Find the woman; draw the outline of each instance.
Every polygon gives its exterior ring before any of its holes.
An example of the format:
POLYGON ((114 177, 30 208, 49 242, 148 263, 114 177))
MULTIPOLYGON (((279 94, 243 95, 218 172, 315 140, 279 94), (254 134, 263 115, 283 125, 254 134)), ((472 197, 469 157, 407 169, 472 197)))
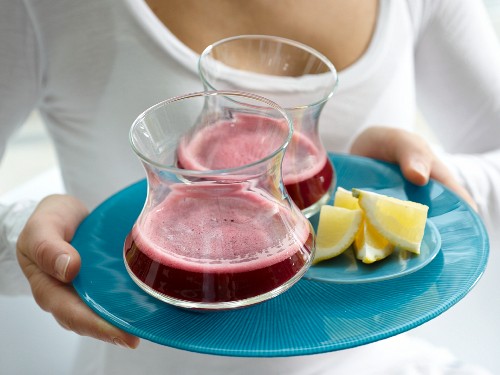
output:
MULTIPOLYGON (((327 150, 354 153, 400 163, 404 176, 418 184, 425 184, 430 176, 449 186, 479 211, 490 228, 499 223, 499 204, 495 187, 500 181, 500 81, 494 68, 500 64, 499 47, 486 21, 484 11, 477 2, 360 0, 356 1, 329 0, 307 1, 192 1, 90 0, 83 2, 63 0, 13 2, 4 0, 0 17, 0 125, 0 139, 6 140, 34 108, 39 110, 54 141, 68 196, 51 196, 8 217, 2 222, 2 233, 12 233, 34 209, 17 242, 17 257, 38 304, 69 330, 104 341, 86 341, 74 373, 115 373, 156 372, 177 373, 344 373, 397 373, 402 368, 424 368, 423 373, 458 365, 448 355, 404 336, 345 351, 314 356, 273 359, 228 358, 189 353, 144 342, 134 351, 123 350, 104 343, 110 342, 133 349, 140 341, 101 319, 86 306, 68 283, 79 273, 80 257, 69 243, 78 225, 91 209, 114 192, 143 177, 143 170, 127 144, 128 129, 136 116, 146 108, 166 98, 203 89, 196 70, 197 55, 209 44, 227 36, 242 34, 272 34, 306 43, 329 57, 339 71, 339 88, 322 113, 320 131, 327 150), (435 148, 415 134, 417 103, 444 149, 435 148), (392 354, 397 349, 398 361, 392 354)), ((5 270, 15 261, 13 239, 0 250, 5 270)), ((10 291, 18 279, 12 275, 0 284, 10 291)))

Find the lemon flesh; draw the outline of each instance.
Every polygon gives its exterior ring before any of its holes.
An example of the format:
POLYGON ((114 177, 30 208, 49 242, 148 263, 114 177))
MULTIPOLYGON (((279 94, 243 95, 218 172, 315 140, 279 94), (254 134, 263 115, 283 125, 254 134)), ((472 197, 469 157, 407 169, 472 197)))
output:
POLYGON ((353 188, 352 193, 358 200, 360 206, 364 212, 367 223, 373 227, 380 235, 388 240, 393 245, 416 254, 420 254, 420 246, 423 238, 428 210, 428 206, 418 203, 399 199, 368 191, 353 188))
POLYGON ((354 242, 354 250, 356 258, 366 264, 370 264, 383 259, 392 254, 394 250, 394 245, 376 231, 365 219, 362 228, 358 233, 354 242))
POLYGON ((352 192, 341 187, 338 187, 335 194, 334 199, 334 206, 341 207, 349 209, 360 209, 359 202, 358 204, 358 199, 352 195, 352 192))
MULTIPOLYGON (((395 246, 382 236, 368 223, 363 218, 363 221, 353 243, 353 247, 356 258, 364 263, 369 264, 383 259, 392 254, 395 246)), ((352 195, 352 192, 341 187, 338 187, 334 199, 334 206, 344 207, 350 209, 360 209, 358 199, 352 195)))
POLYGON ((313 265, 321 261, 332 258, 341 254, 352 244, 361 226, 363 219, 363 215, 361 209, 354 210, 326 205, 321 208, 316 238, 316 252, 313 265))

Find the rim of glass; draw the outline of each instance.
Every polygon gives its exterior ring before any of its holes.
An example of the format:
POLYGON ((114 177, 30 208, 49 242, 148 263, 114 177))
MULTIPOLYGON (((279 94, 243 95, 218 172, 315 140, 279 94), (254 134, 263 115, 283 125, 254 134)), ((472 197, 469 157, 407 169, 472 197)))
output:
POLYGON ((298 106, 290 107, 286 107, 287 110, 308 108, 322 104, 329 100, 333 95, 338 84, 338 73, 332 62, 324 55, 315 49, 303 43, 287 38, 269 35, 250 34, 246 35, 239 35, 226 38, 220 40, 207 46, 204 51, 200 55, 198 61, 198 72, 202 82, 208 86, 212 90, 218 90, 208 82, 203 74, 201 67, 203 58, 210 54, 211 51, 218 46, 235 40, 246 39, 253 39, 257 40, 261 39, 273 41, 289 45, 305 51, 313 55, 323 62, 330 70, 334 78, 334 82, 329 92, 321 99, 315 102, 298 106))
MULTIPOLYGON (((210 91, 196 92, 174 97, 160 102, 150 107, 141 113, 134 121, 129 132, 129 143, 136 154, 143 160, 149 164, 170 172, 190 176, 217 176, 231 174, 253 167, 273 158, 280 152, 284 151, 292 139, 293 131, 293 123, 291 119, 284 109, 276 103, 262 96, 250 93, 229 90, 225 91, 214 90, 210 91), (136 146, 134 142, 133 135, 134 130, 148 114, 160 108, 172 103, 192 98, 201 97, 206 97, 209 96, 225 96, 229 100, 235 101, 230 97, 238 97, 245 98, 261 102, 280 113, 286 121, 288 125, 288 133, 283 143, 273 151, 264 157, 251 163, 232 168, 212 170, 200 170, 182 169, 177 167, 156 162, 143 154, 136 146)), ((237 103, 247 108, 262 109, 262 106, 237 101, 237 103)))

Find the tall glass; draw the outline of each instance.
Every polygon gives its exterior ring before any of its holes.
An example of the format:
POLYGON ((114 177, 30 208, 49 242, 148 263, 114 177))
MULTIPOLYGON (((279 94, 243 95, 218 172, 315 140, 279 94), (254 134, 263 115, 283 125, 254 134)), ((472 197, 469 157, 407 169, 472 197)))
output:
POLYGON ((124 244, 125 265, 132 279, 144 290, 157 298, 180 307, 200 309, 226 309, 245 306, 266 300, 286 290, 304 274, 312 260, 314 248, 313 230, 309 222, 290 198, 283 186, 281 165, 285 150, 292 137, 292 125, 285 112, 273 102, 255 95, 233 92, 201 92, 167 100, 148 109, 135 120, 130 131, 130 142, 146 171, 148 190, 146 202, 124 244))
POLYGON ((269 98, 283 107, 293 121, 294 135, 287 149, 283 166, 283 176, 288 194, 308 218, 316 213, 329 198, 335 185, 335 173, 334 168, 320 139, 318 131, 318 121, 321 111, 325 104, 332 96, 337 83, 337 72, 332 63, 324 56, 315 50, 303 44, 279 37, 258 35, 243 35, 225 39, 208 46, 201 55, 199 61, 199 73, 206 90, 234 90, 250 92, 269 98))

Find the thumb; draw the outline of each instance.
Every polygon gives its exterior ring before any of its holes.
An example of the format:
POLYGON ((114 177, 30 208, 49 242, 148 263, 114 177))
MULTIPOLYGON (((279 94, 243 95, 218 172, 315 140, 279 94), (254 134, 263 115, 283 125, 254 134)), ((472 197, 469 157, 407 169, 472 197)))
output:
POLYGON ((31 216, 20 234, 17 244, 17 250, 19 261, 28 279, 32 270, 38 269, 54 277, 63 282, 69 282, 75 277, 79 270, 80 264, 80 257, 77 251, 69 244, 79 224, 87 214, 87 209, 75 198, 65 195, 52 195, 42 200, 31 216))

